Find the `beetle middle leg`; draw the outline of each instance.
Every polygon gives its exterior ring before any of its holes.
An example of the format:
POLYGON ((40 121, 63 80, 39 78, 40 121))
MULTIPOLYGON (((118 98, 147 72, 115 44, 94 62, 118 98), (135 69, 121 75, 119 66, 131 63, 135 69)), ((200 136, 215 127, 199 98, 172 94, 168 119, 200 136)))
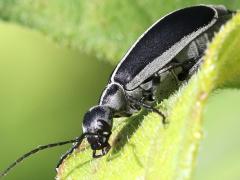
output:
POLYGON ((200 57, 195 58, 193 62, 182 66, 183 69, 181 73, 178 75, 178 79, 181 81, 185 80, 192 76, 199 68, 199 67, 201 64, 203 60, 203 56, 198 56, 200 57))
POLYGON ((162 123, 165 125, 169 124, 168 123, 167 119, 166 121, 166 116, 160 111, 152 106, 148 104, 144 103, 144 99, 139 100, 132 98, 134 97, 129 96, 128 98, 130 102, 136 105, 152 111, 156 113, 162 117, 162 123))

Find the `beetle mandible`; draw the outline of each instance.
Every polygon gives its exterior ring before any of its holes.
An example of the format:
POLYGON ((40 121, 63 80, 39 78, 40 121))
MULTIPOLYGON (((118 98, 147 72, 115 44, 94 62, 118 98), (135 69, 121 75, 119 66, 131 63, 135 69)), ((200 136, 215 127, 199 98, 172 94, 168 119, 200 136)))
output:
POLYGON ((181 9, 170 13, 159 20, 143 33, 122 59, 113 72, 111 76, 108 84, 103 92, 98 105, 93 107, 85 114, 82 125, 83 129, 83 134, 77 138, 72 140, 40 146, 25 154, 18 159, 0 174, 0 178, 8 173, 7 172, 24 159, 33 154, 41 150, 71 143, 75 143, 73 147, 62 157, 57 167, 58 168, 69 154, 81 145, 82 140, 86 137, 93 151, 93 157, 97 158, 107 154, 111 147, 108 141, 110 136, 114 117, 127 117, 143 108, 153 111, 162 116, 163 125, 167 123, 163 113, 153 107, 155 100, 156 90, 164 80, 166 76, 172 75, 179 81, 183 81, 189 79, 197 70, 203 59, 204 52, 207 47, 207 43, 212 39, 214 35, 226 21, 230 19, 235 12, 229 10, 223 6, 209 5, 199 5, 181 9), (99 154, 95 153, 98 149, 102 152, 99 154))

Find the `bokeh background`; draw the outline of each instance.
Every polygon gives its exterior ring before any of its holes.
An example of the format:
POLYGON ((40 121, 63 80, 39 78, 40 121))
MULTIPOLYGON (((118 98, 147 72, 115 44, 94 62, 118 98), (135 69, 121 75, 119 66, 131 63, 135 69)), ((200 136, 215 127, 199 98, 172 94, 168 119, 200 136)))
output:
MULTIPOLYGON (((193 4, 207 3, 224 4, 230 8, 235 9, 240 8, 240 2, 232 0, 200 1, 149 1, 157 3, 150 5, 145 1, 135 1, 119 3, 113 3, 109 1, 92 1, 90 5, 83 1, 52 1, 48 5, 47 1, 13 0, 9 1, 0 0, 0 60, 0 170, 4 169, 10 163, 27 151, 38 145, 50 143, 74 138, 81 133, 81 123, 84 112, 97 103, 102 91, 107 83, 111 72, 124 53, 139 35, 153 22, 164 14, 178 8, 193 4)), ((240 143, 238 139, 240 122, 240 94, 239 90, 226 89, 214 92, 208 101, 204 115, 204 138, 201 146, 194 179, 198 180, 227 179, 240 179, 240 143)), ((34 156, 18 166, 3 179, 9 180, 22 179, 46 180, 55 178, 55 167, 61 155, 69 149, 70 145, 47 150, 34 156)))

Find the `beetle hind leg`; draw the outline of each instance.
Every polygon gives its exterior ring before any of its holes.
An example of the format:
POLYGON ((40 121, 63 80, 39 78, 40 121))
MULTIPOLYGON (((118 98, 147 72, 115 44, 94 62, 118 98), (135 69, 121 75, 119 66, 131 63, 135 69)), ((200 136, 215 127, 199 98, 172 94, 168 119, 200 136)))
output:
POLYGON ((193 61, 195 62, 190 62, 190 63, 184 66, 182 66, 183 70, 179 75, 178 73, 178 79, 181 81, 183 81, 191 77, 199 68, 203 60, 203 58, 204 57, 200 56, 193 61))
POLYGON ((142 96, 143 96, 141 100, 141 102, 147 102, 149 104, 153 104, 156 100, 156 95, 157 89, 160 83, 160 76, 159 76, 156 74, 154 75, 146 81, 141 85, 140 86, 139 88, 141 88, 143 93, 142 96))

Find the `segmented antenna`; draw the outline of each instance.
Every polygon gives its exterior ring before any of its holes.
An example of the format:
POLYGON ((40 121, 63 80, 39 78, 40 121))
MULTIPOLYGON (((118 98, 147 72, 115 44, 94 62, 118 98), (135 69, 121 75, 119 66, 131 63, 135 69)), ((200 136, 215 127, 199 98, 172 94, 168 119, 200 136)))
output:
POLYGON ((85 133, 81 135, 78 139, 78 142, 77 140, 75 145, 74 143, 74 146, 62 156, 56 167, 57 170, 59 167, 66 158, 71 154, 72 154, 75 149, 79 147, 83 140, 87 135, 99 135, 95 133, 85 133))
POLYGON ((55 147, 58 146, 67 145, 65 144, 80 142, 78 141, 82 141, 83 137, 84 138, 86 134, 82 134, 82 136, 78 137, 78 138, 66 141, 60 142, 44 145, 39 146, 36 148, 23 155, 10 165, 3 171, 0 174, 0 178, 4 176, 14 167, 28 157, 42 150, 55 147))

